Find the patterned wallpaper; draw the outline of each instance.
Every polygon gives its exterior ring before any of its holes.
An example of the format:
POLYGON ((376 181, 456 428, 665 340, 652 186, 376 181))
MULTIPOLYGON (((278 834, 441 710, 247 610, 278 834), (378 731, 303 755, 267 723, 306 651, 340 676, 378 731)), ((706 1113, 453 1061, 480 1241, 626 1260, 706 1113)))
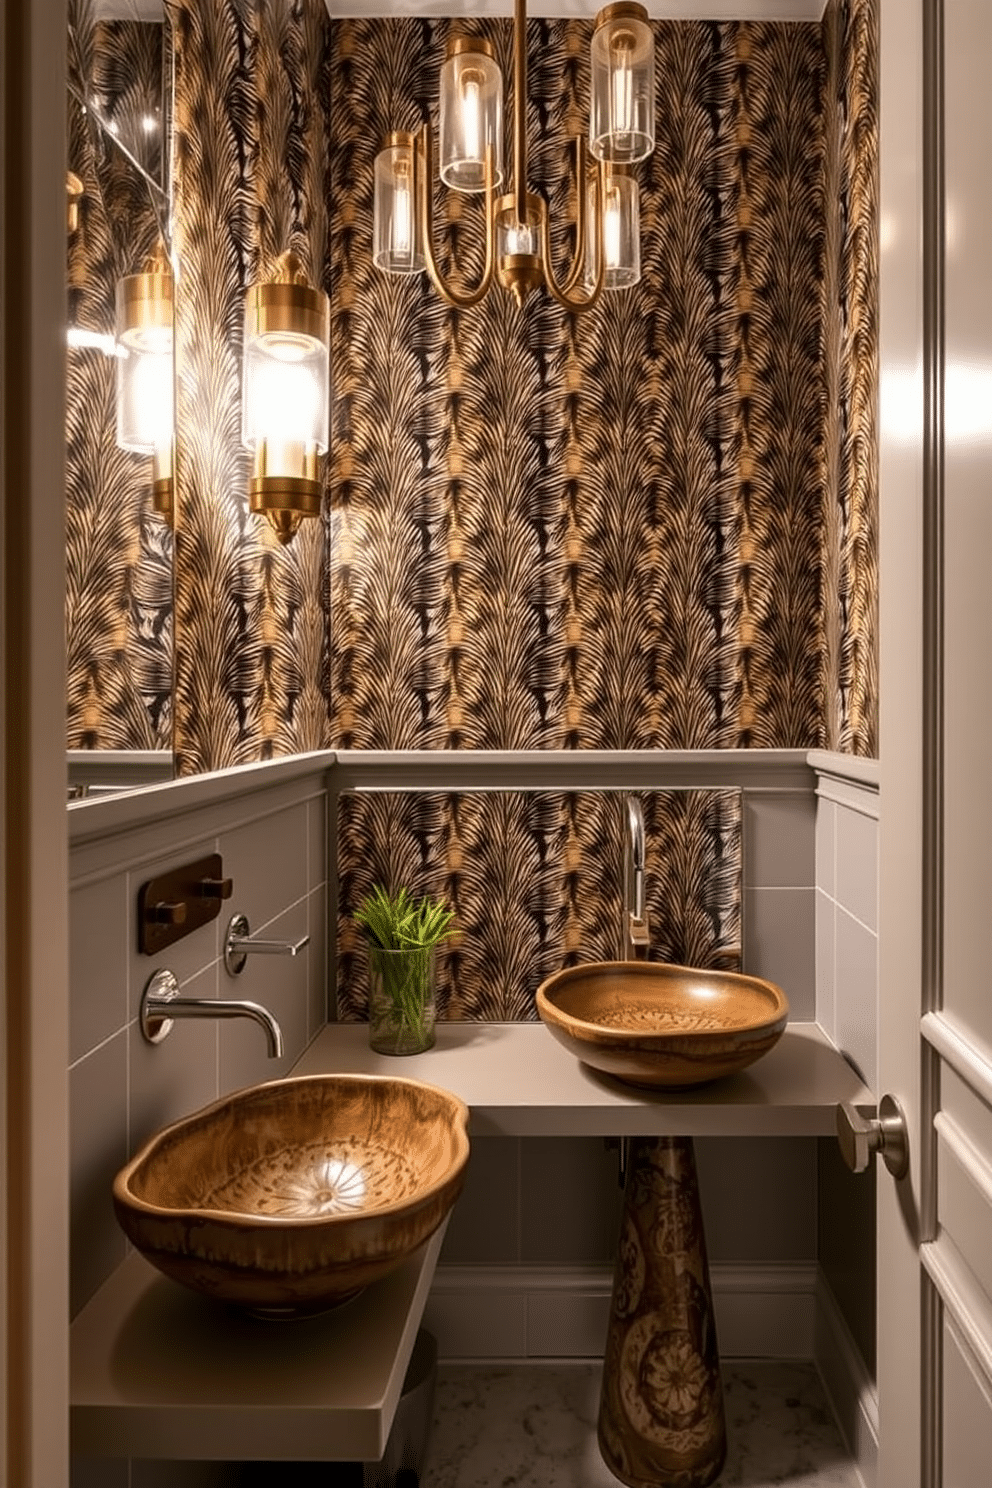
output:
POLYGON ((176 134, 175 242, 182 273, 176 292, 177 341, 176 722, 177 771, 186 774, 327 746, 329 739, 326 675, 328 550, 326 523, 308 520, 288 547, 281 548, 266 521, 247 512, 248 455, 241 443, 240 377, 244 292, 286 247, 295 250, 313 281, 325 288, 329 277, 326 180, 329 23, 321 0, 276 4, 244 0, 167 0, 176 54, 175 130, 176 134))
POLYGON ((826 114, 828 202, 837 204, 828 213, 827 374, 830 384, 828 399, 828 451, 831 462, 827 486, 825 555, 833 576, 825 605, 827 694, 825 711, 828 747, 871 758, 878 753, 877 495, 878 69, 878 0, 830 0, 823 22, 828 71, 826 114))
MULTIPOLYGON (((338 1013, 344 1019, 365 1018, 368 992, 366 957, 351 913, 374 883, 406 884, 413 892, 442 896, 455 911, 456 934, 438 952, 439 1015, 446 1018, 506 1020, 535 1019, 534 993, 540 981, 562 966, 590 960, 615 959, 619 953, 625 820, 621 795, 583 792, 498 792, 464 795, 377 793, 339 798, 338 1013)), ((644 792, 646 887, 652 959, 696 966, 739 969, 741 940, 741 805, 738 791, 644 792)))
MULTIPOLYGON (((66 491, 67 591, 67 748, 172 748, 172 532, 150 509, 151 459, 116 447, 116 361, 93 345, 67 349, 66 491)), ((158 241, 159 223, 154 201, 140 175, 100 131, 86 102, 94 100, 124 140, 140 143, 145 169, 160 180, 160 130, 143 132, 139 121, 161 106, 164 28, 149 24, 96 21, 89 0, 69 0, 67 163, 83 184, 78 227, 68 238, 67 272, 68 324, 106 338, 114 334, 116 283, 121 276, 138 272, 158 241)))
MULTIPOLYGON (((339 21, 333 28, 332 154, 333 582, 332 681, 335 743, 366 747, 816 747, 826 742, 823 619, 826 392, 824 372, 824 92, 827 66, 819 25, 655 24, 659 142, 641 168, 643 281, 574 320, 536 294, 520 313, 503 293, 462 314, 446 310, 422 277, 391 280, 370 263, 372 160, 386 128, 414 126, 430 102, 449 27, 444 20, 339 21)), ((532 183, 549 193, 556 222, 568 215, 567 144, 587 92, 589 22, 530 21, 532 183)), ((478 223, 463 209, 445 236, 447 252, 471 274, 479 255, 478 223)), ((491 20, 481 26, 509 68, 511 23, 491 20)))

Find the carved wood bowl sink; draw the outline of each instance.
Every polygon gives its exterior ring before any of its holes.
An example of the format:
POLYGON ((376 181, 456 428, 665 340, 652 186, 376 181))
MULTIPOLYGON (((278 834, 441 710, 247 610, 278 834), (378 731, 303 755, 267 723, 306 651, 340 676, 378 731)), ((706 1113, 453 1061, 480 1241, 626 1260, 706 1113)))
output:
POLYGON ((158 1132, 117 1176, 112 1194, 119 1223, 140 1252, 166 1275, 189 1287, 270 1317, 306 1315, 338 1304, 397 1267, 439 1227, 461 1191, 469 1152, 467 1106, 451 1093, 409 1078, 335 1074, 273 1081, 236 1092, 158 1132))
POLYGON ((587 963, 552 974, 537 990, 538 1013, 553 1036, 584 1063, 638 1087, 685 1087, 709 1082, 742 1070, 773 1048, 787 1024, 789 1009, 785 993, 771 982, 733 972, 698 970, 665 963, 625 961, 587 963))

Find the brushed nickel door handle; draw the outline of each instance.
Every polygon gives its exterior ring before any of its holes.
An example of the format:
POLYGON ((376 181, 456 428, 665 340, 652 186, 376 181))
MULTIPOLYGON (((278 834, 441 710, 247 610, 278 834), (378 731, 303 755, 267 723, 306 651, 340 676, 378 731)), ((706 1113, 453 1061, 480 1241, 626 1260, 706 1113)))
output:
POLYGON ((885 1094, 881 1100, 876 1117, 865 1116, 849 1101, 836 1106, 836 1128, 838 1141, 845 1164, 855 1173, 867 1170, 872 1153, 879 1152, 889 1172, 898 1180, 906 1176, 909 1168, 909 1146, 908 1131, 903 1111, 899 1103, 893 1096, 885 1094))

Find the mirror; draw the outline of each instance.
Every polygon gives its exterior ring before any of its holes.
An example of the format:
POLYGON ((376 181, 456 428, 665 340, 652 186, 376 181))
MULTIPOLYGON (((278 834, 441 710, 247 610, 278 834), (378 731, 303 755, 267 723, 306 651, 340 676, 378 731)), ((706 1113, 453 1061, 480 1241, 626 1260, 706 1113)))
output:
MULTIPOLYGON (((67 394, 66 417, 67 546, 67 749, 157 751, 168 757, 171 775, 173 664, 173 531, 153 492, 153 460, 129 424, 118 420, 118 386, 122 360, 135 356, 118 333, 118 285, 146 270, 156 253, 171 253, 171 115, 173 54, 169 27, 160 0, 69 0, 67 92, 67 394)), ((171 452, 172 354, 143 360, 168 369, 152 390, 157 419, 168 431, 155 437, 171 452)))

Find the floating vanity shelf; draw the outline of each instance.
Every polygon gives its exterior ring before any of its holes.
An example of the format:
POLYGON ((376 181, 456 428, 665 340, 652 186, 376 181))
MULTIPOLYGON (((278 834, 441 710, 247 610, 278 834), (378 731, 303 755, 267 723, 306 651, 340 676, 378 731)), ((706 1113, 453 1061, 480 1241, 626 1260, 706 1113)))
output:
MULTIPOLYGON (((376 1460, 384 1449, 440 1250, 444 1227, 408 1263, 334 1313, 285 1325, 262 1322, 222 1309, 158 1275, 139 1255, 132 1253, 77 1317, 71 1328, 71 1423, 73 1452, 81 1455, 209 1459, 376 1460)), ((837 1104, 874 1105, 874 1097, 816 1024, 791 1023, 773 1050, 743 1073, 717 1083, 665 1095, 628 1088, 579 1064, 540 1024, 439 1023, 436 1046, 425 1054, 396 1059, 370 1051, 366 1024, 329 1025, 314 1039, 293 1074, 340 1072, 401 1074, 446 1087, 470 1107, 472 1134, 526 1136, 615 1135, 756 1136, 834 1135, 837 1104)))
POLYGON ((876 1099, 816 1023, 791 1023, 770 1053, 739 1075, 694 1089, 657 1094, 625 1086, 582 1065, 553 1039, 543 1024, 438 1023, 436 1046, 425 1054, 397 1059, 370 1051, 366 1024, 327 1025, 302 1057, 293 1073, 312 1074, 334 1071, 362 1073, 402 1073, 457 1093, 471 1109, 471 1135, 551 1136, 597 1135, 778 1136, 834 1135, 836 1106, 842 1102, 873 1106, 876 1099))
POLYGON ((334 1312, 285 1324, 258 1320, 213 1303, 166 1279, 134 1251, 83 1309, 71 1326, 71 1452, 79 1456, 220 1460, 361 1461, 382 1457, 443 1239, 446 1223, 406 1264, 334 1312))

